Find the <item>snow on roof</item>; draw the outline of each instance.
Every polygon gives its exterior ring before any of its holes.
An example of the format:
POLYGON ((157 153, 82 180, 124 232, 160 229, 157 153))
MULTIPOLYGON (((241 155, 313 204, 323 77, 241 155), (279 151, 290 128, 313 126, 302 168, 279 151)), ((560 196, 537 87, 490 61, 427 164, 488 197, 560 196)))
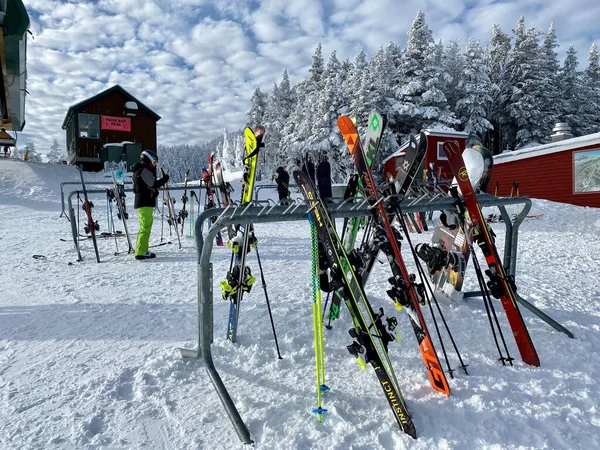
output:
POLYGON ((128 141, 123 141, 119 143, 106 143, 105 142, 104 147, 111 146, 122 146, 130 144, 134 144, 134 142, 128 141))
POLYGON ((578 137, 536 146, 526 148, 510 152, 505 152, 494 157, 494 165, 545 155, 579 148, 596 144, 600 145, 600 132, 578 137))
POLYGON ((427 135, 436 136, 451 136, 464 137, 464 138, 468 137, 468 133, 462 132, 452 129, 447 128, 435 127, 437 128, 427 129, 424 131, 427 135))

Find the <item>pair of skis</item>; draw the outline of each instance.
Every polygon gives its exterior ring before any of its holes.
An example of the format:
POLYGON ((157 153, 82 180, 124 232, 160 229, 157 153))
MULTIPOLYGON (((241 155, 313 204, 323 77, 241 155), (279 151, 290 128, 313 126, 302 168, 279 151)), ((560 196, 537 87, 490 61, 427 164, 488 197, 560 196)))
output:
MULTIPOLYGON (((254 278, 246 264, 246 257, 249 250, 252 224, 248 223, 238 228, 238 231, 232 241, 232 263, 225 282, 229 287, 234 286, 238 289, 230 297, 230 306, 226 339, 236 343, 239 318, 239 311, 244 291, 249 291, 252 283, 247 280, 254 278)), ((252 201, 259 150, 263 145, 264 127, 257 127, 255 131, 247 126, 244 131, 245 143, 245 149, 243 183, 241 199, 241 206, 246 206, 252 201)))

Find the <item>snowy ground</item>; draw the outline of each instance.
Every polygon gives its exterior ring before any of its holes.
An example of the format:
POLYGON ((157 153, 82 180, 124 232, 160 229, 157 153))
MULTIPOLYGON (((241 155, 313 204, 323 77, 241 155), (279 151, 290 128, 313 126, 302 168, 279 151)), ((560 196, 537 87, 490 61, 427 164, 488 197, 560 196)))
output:
MULTIPOLYGON (((220 300, 218 286, 229 265, 229 250, 215 247, 215 339, 213 347, 215 363, 259 449, 406 449, 557 449, 600 448, 600 326, 598 270, 600 266, 600 211, 536 200, 532 213, 545 213, 544 219, 525 222, 520 231, 517 283, 521 294, 577 335, 571 340, 523 310, 542 365, 535 369, 520 363, 514 341, 504 326, 510 350, 517 360, 513 368, 498 364, 483 305, 477 298, 455 304, 443 301, 442 308, 469 369, 469 376, 457 372, 450 384, 453 394, 449 399, 432 391, 414 338, 405 316, 399 315, 402 341, 389 352, 419 436, 416 442, 399 431, 371 371, 361 371, 345 349, 350 321, 347 313, 326 334, 326 380, 332 391, 325 396, 324 405, 329 411, 320 425, 310 411, 315 407, 310 280, 310 251, 308 223, 256 225, 283 361, 276 358, 263 295, 259 283, 242 304, 238 345, 224 341, 228 304, 220 300)), ((187 228, 182 251, 172 244, 157 248, 157 260, 138 262, 130 255, 114 256, 115 240, 99 240, 101 264, 96 264, 90 240, 81 242, 84 261, 77 263, 68 221, 60 215, 60 182, 79 179, 75 168, 0 159, 0 449, 209 449, 242 448, 200 361, 183 361, 177 347, 196 347, 197 307, 196 250, 187 228)), ((390 308, 385 292, 389 268, 378 264, 366 290, 373 303, 390 308)), ((94 198, 99 224, 106 231, 105 201, 101 196, 94 198)), ((152 241, 159 242, 161 219, 157 216, 152 241)), ((503 224, 494 224, 501 250, 503 242, 503 224)), ((474 274, 467 272, 466 289, 475 289, 474 274)), ((255 256, 250 254, 250 265, 258 274, 255 256)), ((102 179, 100 174, 85 174, 90 181, 102 179)))

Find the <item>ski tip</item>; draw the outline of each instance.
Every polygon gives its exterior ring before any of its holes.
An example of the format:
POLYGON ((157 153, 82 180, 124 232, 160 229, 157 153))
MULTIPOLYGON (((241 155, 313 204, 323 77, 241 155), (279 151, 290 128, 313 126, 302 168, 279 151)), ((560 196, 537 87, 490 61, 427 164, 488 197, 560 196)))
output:
POLYGON ((356 128, 355 124, 349 116, 343 115, 338 118, 337 123, 338 127, 342 133, 343 134, 355 133, 356 132, 356 128))

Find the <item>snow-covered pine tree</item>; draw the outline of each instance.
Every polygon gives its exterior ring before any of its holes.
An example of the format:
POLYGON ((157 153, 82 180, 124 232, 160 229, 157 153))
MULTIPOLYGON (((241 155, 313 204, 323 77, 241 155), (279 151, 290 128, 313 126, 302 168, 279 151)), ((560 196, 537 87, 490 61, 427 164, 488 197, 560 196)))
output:
POLYGON ((459 117, 459 114, 456 110, 458 100, 464 98, 467 93, 465 89, 465 81, 463 80, 465 73, 465 57, 461 52, 461 46, 458 40, 451 40, 448 45, 444 48, 443 56, 442 60, 445 71, 449 74, 450 78, 445 84, 442 89, 446 97, 451 110, 455 111, 459 117))
POLYGON ((424 13, 419 11, 408 33, 409 37, 406 50, 402 56, 400 67, 402 78, 402 83, 397 89, 394 97, 397 99, 393 109, 397 117, 395 130, 405 134, 409 132, 415 132, 428 127, 451 127, 458 122, 454 114, 450 109, 446 98, 440 87, 449 80, 449 76, 442 66, 442 57, 443 45, 434 43, 431 31, 425 21, 424 13))
POLYGON ((560 65, 556 49, 559 45, 557 41, 556 32, 552 23, 545 36, 541 49, 541 59, 538 71, 543 83, 541 90, 541 99, 543 126, 547 136, 549 136, 553 127, 561 113, 562 108, 560 96, 559 73, 560 65))
POLYGON ((594 42, 588 52, 587 67, 582 78, 582 98, 579 112, 581 121, 579 132, 583 135, 593 133, 600 132, 600 120, 598 117, 598 112, 600 109, 600 55, 594 42))
POLYGON ((63 153, 61 149, 60 145, 56 139, 54 139, 50 150, 47 154, 48 163, 58 163, 61 159, 65 159, 63 157, 63 153))
POLYGON ((42 160, 41 156, 37 150, 34 142, 32 141, 26 143, 24 150, 28 155, 28 160, 34 162, 42 162, 42 160))
POLYGON ((542 62, 541 51, 538 39, 542 32, 534 28, 525 28, 524 16, 521 16, 514 31, 515 37, 515 43, 510 61, 510 67, 513 76, 512 89, 508 110, 517 127, 517 131, 514 137, 515 149, 529 144, 542 142, 549 134, 545 121, 544 91, 548 80, 538 71, 542 62))
POLYGON ((251 98, 251 107, 246 115, 246 126, 255 127, 262 124, 265 112, 266 100, 266 95, 262 93, 259 87, 256 87, 251 98))
POLYGON ((348 79, 347 84, 347 90, 352 94, 348 97, 349 103, 349 115, 352 117, 357 118, 361 110, 361 106, 356 98, 363 85, 363 76, 365 71, 367 70, 368 64, 365 51, 362 48, 355 56, 352 63, 351 74, 348 79))
POLYGON ((297 100, 294 108, 289 117, 283 132, 282 141, 282 150, 288 157, 288 167, 295 166, 301 166, 301 162, 308 153, 315 159, 316 154, 315 150, 311 148, 309 142, 314 131, 314 124, 317 120, 318 108, 319 103, 324 101, 323 94, 323 79, 324 65, 322 56, 321 43, 319 42, 313 55, 312 64, 309 70, 310 77, 300 82, 296 87, 296 94, 297 100))
POLYGON ((494 128, 487 118, 487 109, 492 101, 490 93, 491 89, 491 83, 489 73, 490 67, 486 49, 484 49, 476 39, 469 39, 465 55, 463 73, 462 97, 457 100, 456 105, 456 112, 461 121, 462 127, 464 131, 473 135, 469 137, 468 144, 482 143, 485 135, 487 131, 494 128))
POLYGON ((286 122, 291 113, 294 106, 294 98, 292 89, 290 87, 288 72, 284 69, 282 73, 282 78, 279 85, 274 83, 273 89, 268 95, 267 105, 265 110, 264 125, 268 132, 268 137, 267 141, 269 158, 266 158, 267 152, 264 152, 265 158, 263 162, 263 172, 268 175, 274 173, 277 167, 281 166, 288 167, 289 157, 282 149, 282 139, 286 122))
POLYGON ((574 45, 572 45, 568 48, 563 65, 559 73, 559 85, 560 89, 559 94, 561 108, 559 120, 567 123, 571 126, 573 135, 578 136, 582 134, 581 129, 586 127, 579 113, 581 106, 581 102, 585 101, 582 96, 583 85, 581 73, 577 71, 578 62, 577 55, 574 45))
MULTIPOLYGON (((509 115, 507 108, 512 89, 510 67, 510 53, 512 48, 510 36, 502 31, 499 25, 495 24, 493 27, 493 35, 490 41, 491 46, 489 59, 491 88, 490 91, 491 101, 488 106, 487 117, 493 125, 493 131, 487 134, 484 144, 489 149, 495 154, 501 153, 504 149, 506 145, 506 134, 513 132, 512 120, 509 115)), ((513 134, 517 134, 515 129, 513 134)))

